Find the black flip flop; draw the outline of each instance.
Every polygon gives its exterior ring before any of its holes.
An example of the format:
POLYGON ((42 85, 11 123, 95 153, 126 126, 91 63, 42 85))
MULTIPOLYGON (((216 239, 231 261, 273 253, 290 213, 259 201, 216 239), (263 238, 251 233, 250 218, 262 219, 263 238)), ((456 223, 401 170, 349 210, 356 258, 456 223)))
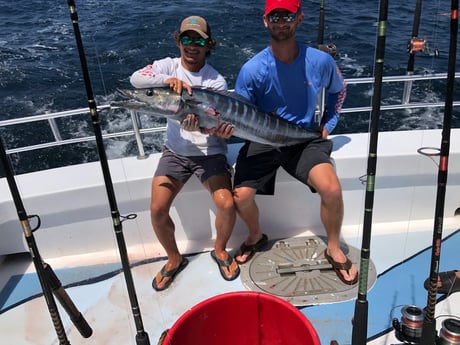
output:
POLYGON ((262 238, 256 243, 251 245, 248 245, 243 242, 240 247, 240 251, 242 256, 244 253, 249 253, 245 261, 240 261, 236 259, 234 260, 236 260, 238 264, 243 264, 247 262, 253 257, 255 253, 261 250, 264 245, 268 242, 268 238, 266 234, 262 234, 262 238))
POLYGON ((226 276, 224 269, 223 271, 223 267, 225 267, 229 268, 229 267, 235 259, 229 254, 228 255, 228 259, 224 260, 219 259, 216 255, 215 250, 214 250, 210 252, 211 256, 218 265, 219 269, 220 272, 223 278, 228 281, 231 281, 235 279, 239 276, 240 272, 239 266, 237 266, 237 270, 234 273, 230 278, 226 276))
POLYGON ((325 257, 334 270, 337 276, 344 284, 349 285, 353 285, 357 283, 358 279, 358 273, 353 280, 349 281, 346 280, 340 270, 344 270, 348 272, 347 274, 352 266, 352 262, 351 262, 348 257, 345 263, 340 263, 335 261, 331 256, 327 254, 327 249, 325 249, 324 254, 325 257))
POLYGON ((156 274, 153 279, 152 284, 153 289, 157 291, 162 291, 168 288, 173 281, 176 276, 186 267, 189 262, 187 258, 183 258, 179 266, 172 270, 168 271, 165 268, 165 266, 163 266, 160 272, 163 281, 164 278, 169 278, 163 287, 159 288, 157 284, 156 278, 156 274))
MULTIPOLYGON (((442 294, 449 294, 460 291, 460 279, 456 275, 457 270, 451 270, 453 271, 440 272, 439 275, 439 281, 440 279, 442 285, 437 287, 437 293, 442 294)), ((429 289, 430 280, 429 278, 425 280, 424 285, 425 289, 429 289)))

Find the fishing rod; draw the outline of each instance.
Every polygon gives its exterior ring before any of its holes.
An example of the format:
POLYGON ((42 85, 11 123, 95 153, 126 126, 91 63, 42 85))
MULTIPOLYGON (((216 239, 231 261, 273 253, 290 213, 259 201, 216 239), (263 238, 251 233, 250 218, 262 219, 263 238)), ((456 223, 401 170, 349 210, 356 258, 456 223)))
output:
POLYGON ((93 332, 91 328, 83 316, 79 311, 62 286, 60 281, 53 270, 50 265, 43 261, 43 267, 46 280, 54 294, 54 295, 68 315, 76 328, 79 332, 84 338, 89 338, 93 332))
POLYGON ((148 334, 144 330, 142 319, 130 267, 126 244, 123 233, 122 223, 116 200, 115 194, 105 150, 103 140, 96 103, 93 95, 88 68, 80 31, 78 17, 74 0, 68 0, 69 11, 72 22, 80 59, 88 101, 89 108, 96 140, 97 148, 104 179, 107 194, 110 207, 113 226, 118 246, 123 271, 126 283, 133 316, 137 332, 135 337, 137 345, 150 345, 148 334))
POLYGON ((352 334, 352 345, 365 345, 367 340, 368 314, 367 287, 370 256, 370 248, 372 221, 374 198, 374 192, 377 158, 377 150, 380 110, 381 95, 383 74, 388 8, 388 0, 380 0, 378 31, 376 42, 374 73, 374 90, 372 100, 372 106, 370 124, 370 136, 369 151, 367 165, 367 172, 365 202, 360 267, 358 294, 355 305, 352 334))
POLYGON ((92 330, 82 315, 77 309, 70 298, 62 287, 61 283, 50 266, 42 261, 33 233, 33 232, 39 228, 41 223, 38 215, 29 216, 26 211, 19 192, 14 176, 14 171, 5 149, 2 138, 0 136, 0 159, 3 165, 9 187, 25 237, 39 280, 46 302, 60 345, 70 345, 55 301, 53 297, 53 293, 61 304, 80 333, 83 337, 87 338, 92 335, 92 330), (32 228, 29 219, 31 218, 37 218, 37 224, 35 228, 32 228))
POLYGON ((325 52, 329 54, 333 57, 335 58, 337 54, 337 48, 334 43, 324 44, 325 19, 325 11, 324 0, 321 0, 320 3, 319 19, 318 28, 318 35, 317 39, 318 45, 318 49, 325 52))
MULTIPOLYGON (((318 45, 318 49, 329 54, 334 58, 335 58, 337 51, 336 46, 332 43, 325 45, 324 42, 325 15, 324 0, 320 0, 320 9, 318 27, 318 36, 317 40, 318 45)), ((324 115, 326 111, 326 106, 325 102, 326 96, 326 91, 323 87, 320 93, 319 93, 317 102, 319 106, 318 113, 317 111, 315 121, 318 127, 320 127, 323 125, 324 115)))
MULTIPOLYGON (((421 14, 422 6, 422 0, 417 0, 414 15, 414 19, 411 39, 408 44, 409 57, 406 71, 406 75, 413 75, 414 70, 415 54, 424 48, 424 41, 417 38, 419 30, 421 14)), ((409 103, 412 86, 412 80, 409 80, 404 83, 403 98, 403 104, 409 103)))
MULTIPOLYGON (((318 28, 318 37, 317 41, 318 45, 318 49, 323 50, 321 51, 327 52, 328 50, 324 43, 324 31, 325 21, 324 0, 320 0, 320 8, 318 28)), ((324 114, 326 110, 325 98, 326 94, 325 90, 323 87, 318 97, 319 110, 317 114, 315 121, 320 128, 322 124, 322 119, 324 119, 324 114)))
POLYGON ((325 15, 324 6, 324 0, 321 0, 320 3, 319 23, 318 26, 318 37, 317 42, 318 40, 318 46, 321 46, 324 42, 324 29, 325 23, 324 19, 325 15))
POLYGON ((450 42, 447 79, 443 125, 440 153, 440 159, 438 167, 438 172, 437 195, 436 200, 432 247, 431 260, 427 306, 423 322, 421 340, 420 344, 425 345, 432 345, 436 343, 436 322, 434 318, 436 302, 437 287, 441 249, 444 207, 448 172, 448 160, 450 145, 450 137, 453 103, 455 77, 458 25, 458 0, 451 0, 451 7, 450 36, 450 42))

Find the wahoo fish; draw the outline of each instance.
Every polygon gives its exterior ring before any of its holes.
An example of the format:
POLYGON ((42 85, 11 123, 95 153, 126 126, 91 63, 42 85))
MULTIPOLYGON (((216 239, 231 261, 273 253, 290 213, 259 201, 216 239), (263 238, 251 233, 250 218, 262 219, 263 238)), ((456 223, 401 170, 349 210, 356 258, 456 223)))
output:
POLYGON ((239 138, 277 147, 294 145, 320 137, 320 131, 308 130, 287 121, 275 115, 258 111, 256 107, 242 97, 232 92, 199 87, 193 87, 191 96, 185 88, 181 95, 174 92, 168 87, 153 87, 147 88, 130 90, 126 89, 118 89, 119 93, 129 100, 121 102, 113 102, 113 106, 129 109, 159 117, 168 118, 182 121, 187 115, 192 113, 198 116, 200 127, 209 128, 217 127, 223 123, 230 123, 234 128, 233 135, 239 138))

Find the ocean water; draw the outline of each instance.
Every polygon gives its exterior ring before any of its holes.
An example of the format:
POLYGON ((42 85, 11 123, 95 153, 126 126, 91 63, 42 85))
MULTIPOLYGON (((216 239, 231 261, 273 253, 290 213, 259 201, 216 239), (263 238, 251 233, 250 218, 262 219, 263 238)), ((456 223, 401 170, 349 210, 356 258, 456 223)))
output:
MULTIPOLYGON (((189 15, 201 15, 208 19, 214 36, 219 44, 208 61, 224 75, 232 88, 241 65, 268 44, 268 35, 262 21, 264 0, 231 1, 227 0, 144 1, 136 0, 75 0, 94 95, 98 106, 114 99, 116 87, 130 87, 128 79, 133 71, 165 56, 177 56, 178 50, 171 37, 183 18, 189 15)), ((87 107, 87 98, 67 0, 31 0, 27 2, 0 0, 0 120, 78 108, 87 107)), ((379 1, 345 0, 325 0, 325 14, 324 43, 334 43, 338 49, 337 62, 346 78, 372 76, 378 16, 379 1)), ((428 53, 417 53, 415 60, 415 72, 447 72, 450 19, 450 1, 436 1, 423 2, 419 36, 428 40, 428 53), (437 50, 439 57, 432 53, 437 50)), ((390 0, 385 55, 384 76, 405 74, 408 58, 407 45, 411 32, 416 0, 402 1, 390 0)), ((93 144, 76 145, 11 155, 17 173, 98 159, 93 144)), ((432 110, 383 112, 380 121, 382 131, 442 127, 443 110, 432 110)), ((44 142, 51 137, 47 126, 37 123, 30 126, 0 128, 0 133, 10 148, 44 142)), ((312 46, 317 46, 319 6, 319 1, 303 1, 305 19, 298 31, 298 39, 312 46)), ((427 82, 414 85, 412 101, 444 101, 445 82, 427 82)), ((334 134, 368 131, 369 113, 343 116, 334 134)), ((92 127, 87 117, 57 122, 64 137, 92 135, 92 127)), ((124 113, 111 112, 100 117, 104 133, 129 127, 130 120, 124 113)), ((372 91, 367 87, 349 87, 345 107, 370 105, 372 91)), ((129 140, 111 140, 105 144, 110 159, 134 152, 134 143, 129 140)), ((387 83, 383 90, 383 103, 401 99, 401 90, 387 83)), ((161 138, 146 138, 147 150, 156 151, 161 144, 161 138)), ((453 126, 460 126, 458 110, 453 115, 453 126)))

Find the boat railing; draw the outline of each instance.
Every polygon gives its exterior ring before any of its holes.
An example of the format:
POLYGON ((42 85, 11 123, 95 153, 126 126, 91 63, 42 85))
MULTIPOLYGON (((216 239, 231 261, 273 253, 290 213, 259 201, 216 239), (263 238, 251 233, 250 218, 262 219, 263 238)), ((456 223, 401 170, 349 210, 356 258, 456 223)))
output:
MULTIPOLYGON (((55 119, 68 117, 89 114, 89 108, 80 108, 71 110, 24 117, 0 121, 0 128, 15 125, 28 124, 40 121, 47 121, 53 136, 54 140, 39 144, 12 148, 7 148, 7 154, 18 153, 70 144, 89 142, 95 140, 95 136, 86 136, 63 139, 57 123, 55 119)), ((162 126, 143 128, 140 121, 139 113, 130 110, 131 122, 131 129, 129 130, 103 134, 103 139, 125 137, 129 136, 135 138, 138 152, 138 158, 142 159, 147 157, 144 144, 142 138, 145 134, 165 131, 166 127, 162 126)), ((391 76, 383 77, 383 83, 404 83, 404 94, 408 94, 407 90, 411 88, 413 83, 424 80, 438 80, 447 79, 447 73, 438 73, 434 74, 391 76)), ((401 102, 388 105, 381 105, 380 111, 404 109, 433 108, 440 108, 445 106, 444 102, 435 102, 431 103, 423 102, 410 102, 409 97, 403 96, 401 102)), ((375 78, 371 77, 365 77, 363 78, 349 78, 345 79, 347 85, 373 84, 375 78)), ((359 107, 344 107, 341 113, 354 113, 372 111, 371 105, 359 107)), ((102 105, 98 107, 98 112, 102 113, 106 111, 116 109, 108 105, 102 105)), ((454 101, 453 106, 460 106, 460 101, 454 101)), ((455 73, 455 79, 460 78, 460 73, 455 73)), ((324 109, 324 105, 319 104, 318 109, 324 109)))

